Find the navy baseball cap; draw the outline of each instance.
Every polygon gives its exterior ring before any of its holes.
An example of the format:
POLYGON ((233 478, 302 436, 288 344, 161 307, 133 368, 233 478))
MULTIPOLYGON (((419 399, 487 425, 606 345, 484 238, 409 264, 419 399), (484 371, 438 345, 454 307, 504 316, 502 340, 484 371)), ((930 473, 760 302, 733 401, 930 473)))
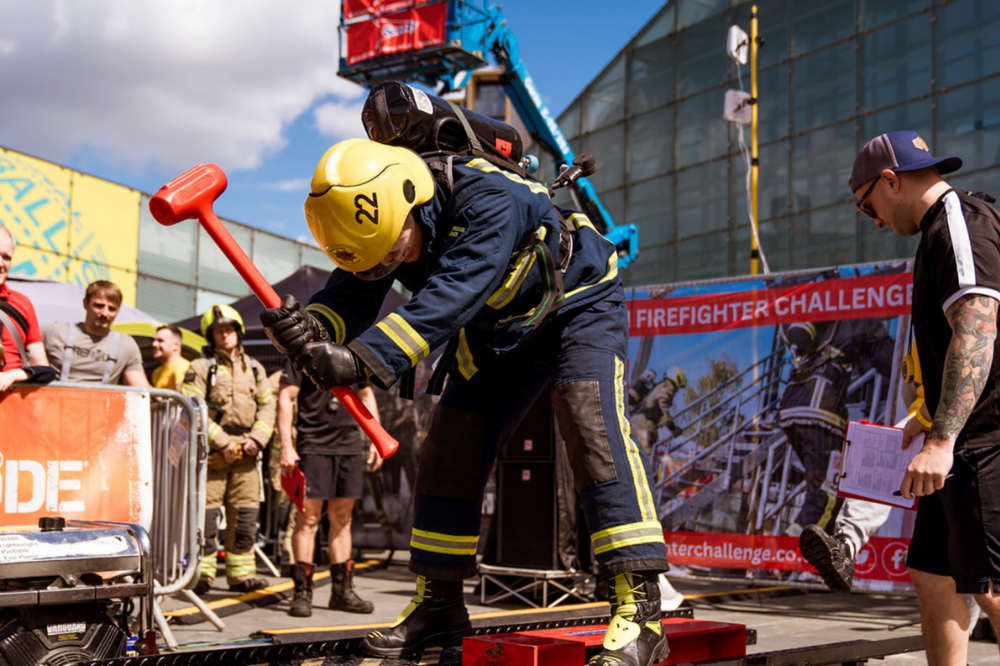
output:
POLYGON ((904 130, 880 135, 867 143, 858 154, 855 160, 849 184, 852 191, 856 191, 865 183, 877 177, 885 168, 897 172, 915 171, 935 166, 940 174, 952 173, 960 169, 963 163, 961 159, 955 156, 936 158, 932 155, 926 143, 915 131, 904 130))

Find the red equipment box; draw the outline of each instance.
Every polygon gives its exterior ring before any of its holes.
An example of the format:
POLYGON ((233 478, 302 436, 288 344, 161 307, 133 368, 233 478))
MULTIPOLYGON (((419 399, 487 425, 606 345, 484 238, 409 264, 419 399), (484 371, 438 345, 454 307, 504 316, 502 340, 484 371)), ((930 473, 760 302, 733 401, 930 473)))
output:
MULTIPOLYGON (((490 664, 502 664, 514 666, 581 666, 585 659, 585 647, 601 645, 607 625, 591 625, 582 627, 570 627, 470 638, 463 642, 463 666, 490 664), (579 651, 571 650, 574 643, 579 651)), ((746 626, 738 624, 678 618, 662 619, 663 628, 669 640, 670 654, 659 666, 728 658, 738 658, 746 655, 746 626)))
POLYGON ((575 640, 567 640, 536 635, 542 632, 526 632, 469 638, 463 640, 462 657, 463 666, 580 666, 585 663, 585 643, 575 640))

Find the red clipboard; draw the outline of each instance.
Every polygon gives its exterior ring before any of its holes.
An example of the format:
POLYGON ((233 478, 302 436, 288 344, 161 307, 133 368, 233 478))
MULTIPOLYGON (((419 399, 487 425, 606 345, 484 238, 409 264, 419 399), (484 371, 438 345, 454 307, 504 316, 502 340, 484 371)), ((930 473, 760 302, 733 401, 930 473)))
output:
POLYGON ((304 502, 306 491, 306 477, 299 467, 296 465, 290 474, 281 473, 281 484, 282 488, 288 495, 301 514, 304 512, 304 502))

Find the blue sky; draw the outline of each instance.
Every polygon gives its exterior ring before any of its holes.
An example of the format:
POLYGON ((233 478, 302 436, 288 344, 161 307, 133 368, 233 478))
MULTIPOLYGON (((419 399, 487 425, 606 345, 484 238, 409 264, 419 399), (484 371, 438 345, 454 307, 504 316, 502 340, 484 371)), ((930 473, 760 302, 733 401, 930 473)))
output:
MULTIPOLYGON (((231 185, 215 204, 218 215, 289 237, 311 240, 300 209, 314 167, 326 148, 336 141, 363 133, 358 115, 365 91, 336 77, 338 3, 313 0, 163 0, 153 3, 130 0, 91 0, 83 4, 54 0, 0 0, 5 19, 0 28, 0 81, 6 102, 0 106, 0 145, 144 191, 155 192, 161 184, 198 162, 215 162, 225 169, 231 185)), ((548 1, 508 0, 500 4, 520 44, 523 59, 552 112, 559 114, 658 10, 665 0, 629 0, 622 12, 605 0, 548 1)))

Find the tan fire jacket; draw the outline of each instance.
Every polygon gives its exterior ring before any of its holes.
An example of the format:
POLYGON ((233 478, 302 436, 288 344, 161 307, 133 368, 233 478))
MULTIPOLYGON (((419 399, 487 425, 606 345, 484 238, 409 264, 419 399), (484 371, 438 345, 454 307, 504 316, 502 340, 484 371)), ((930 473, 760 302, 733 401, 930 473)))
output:
POLYGON ((250 357, 240 345, 232 359, 217 351, 213 358, 200 358, 193 361, 185 377, 183 391, 190 395, 203 397, 208 404, 210 415, 209 433, 210 448, 219 450, 227 447, 230 443, 249 437, 259 444, 261 451, 268 444, 274 428, 276 413, 276 400, 265 369, 258 361, 250 357))

